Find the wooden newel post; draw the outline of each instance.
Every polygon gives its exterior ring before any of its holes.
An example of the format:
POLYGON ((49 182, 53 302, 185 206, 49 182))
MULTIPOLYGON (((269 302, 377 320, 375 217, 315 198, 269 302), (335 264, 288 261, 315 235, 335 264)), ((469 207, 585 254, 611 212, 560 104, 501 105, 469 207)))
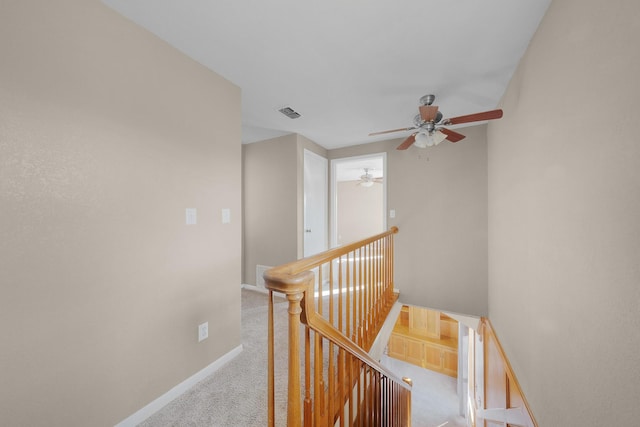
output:
MULTIPOLYGON (((301 303, 304 297, 305 290, 314 288, 309 286, 314 283, 314 275, 310 270, 297 275, 291 275, 272 269, 264 273, 265 287, 272 292, 276 291, 285 294, 288 301, 288 381, 287 426, 295 427, 301 425, 302 418, 301 405, 300 347, 300 332, 302 308, 301 303)), ((275 426, 275 407, 274 373, 275 367, 274 338, 272 305, 270 301, 268 349, 269 364, 268 368, 269 392, 269 426, 275 426)))
POLYGON ((289 302, 288 313, 289 313, 288 332, 289 337, 288 342, 289 373, 288 378, 288 399, 287 426, 299 426, 301 422, 301 393, 300 384, 301 380, 300 375, 300 316, 302 309, 300 304, 303 297, 303 292, 292 294, 287 294, 287 298, 289 302))

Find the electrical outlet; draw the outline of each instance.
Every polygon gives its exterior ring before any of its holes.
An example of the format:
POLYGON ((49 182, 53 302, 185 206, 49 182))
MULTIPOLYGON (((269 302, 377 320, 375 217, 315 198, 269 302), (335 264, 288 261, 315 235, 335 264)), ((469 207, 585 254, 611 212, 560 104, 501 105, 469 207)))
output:
POLYGON ((207 338, 208 338, 208 321, 204 323, 199 325, 198 328, 198 342, 200 342, 207 338))

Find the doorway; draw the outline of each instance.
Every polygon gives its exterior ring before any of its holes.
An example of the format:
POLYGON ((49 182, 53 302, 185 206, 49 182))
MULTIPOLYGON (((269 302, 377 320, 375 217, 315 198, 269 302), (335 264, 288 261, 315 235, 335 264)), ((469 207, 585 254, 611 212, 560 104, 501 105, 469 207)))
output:
POLYGON ((328 249, 327 240, 327 202, 328 164, 327 159, 311 151, 304 149, 304 159, 303 170, 304 180, 304 200, 303 213, 304 217, 303 244, 303 256, 306 257, 322 252, 328 249))
POLYGON ((331 161, 331 248, 357 241, 385 231, 387 227, 386 216, 387 181, 386 174, 386 152, 367 155, 336 159, 331 161))

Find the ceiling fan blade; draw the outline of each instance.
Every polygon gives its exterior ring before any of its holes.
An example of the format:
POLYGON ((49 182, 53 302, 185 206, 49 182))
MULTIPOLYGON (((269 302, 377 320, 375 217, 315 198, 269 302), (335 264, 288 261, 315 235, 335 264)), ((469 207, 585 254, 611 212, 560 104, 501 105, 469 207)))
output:
POLYGON ((431 122, 435 121, 438 111, 438 106, 426 105, 421 105, 419 108, 420 115, 422 119, 423 120, 427 122, 431 122))
POLYGON ((397 150, 405 150, 409 148, 415 142, 415 138, 416 134, 415 133, 406 138, 404 142, 400 144, 397 148, 397 150))
POLYGON ((448 125, 453 125, 477 121, 482 121, 496 119, 503 117, 503 113, 502 109, 493 110, 479 113, 478 113, 446 119, 445 122, 448 125))
POLYGON ((457 132, 444 128, 440 128, 439 131, 446 135, 446 139, 453 143, 457 142, 465 138, 466 136, 457 132))
POLYGON ((377 135, 390 133, 402 131, 406 131, 415 129, 415 127, 410 127, 408 128, 401 128, 383 131, 375 132, 369 134, 368 136, 372 136, 377 135))

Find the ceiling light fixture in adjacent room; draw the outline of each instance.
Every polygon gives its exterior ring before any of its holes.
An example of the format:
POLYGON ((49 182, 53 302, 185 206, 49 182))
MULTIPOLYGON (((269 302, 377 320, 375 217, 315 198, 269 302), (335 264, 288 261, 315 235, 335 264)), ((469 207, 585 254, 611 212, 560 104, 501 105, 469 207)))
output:
POLYGON ((369 168, 364 168, 364 170, 365 174, 360 177, 360 181, 356 184, 365 187, 369 187, 373 186, 374 183, 382 183, 383 179, 382 177, 375 177, 370 173, 369 172, 369 168))

